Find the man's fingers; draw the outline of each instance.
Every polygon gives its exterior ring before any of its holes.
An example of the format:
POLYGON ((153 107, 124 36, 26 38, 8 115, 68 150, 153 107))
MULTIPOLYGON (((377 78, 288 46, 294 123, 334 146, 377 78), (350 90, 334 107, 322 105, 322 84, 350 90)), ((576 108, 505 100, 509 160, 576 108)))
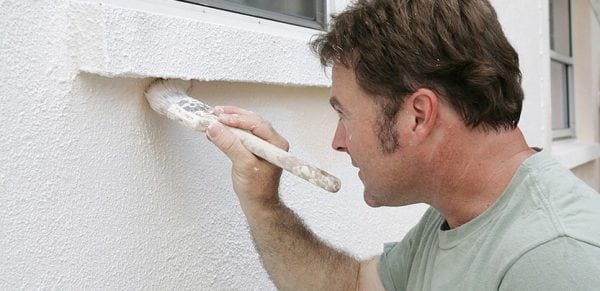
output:
POLYGON ((264 204, 268 201, 278 201, 277 191, 282 170, 271 164, 266 161, 260 159, 246 149, 239 138, 229 126, 243 129, 250 130, 254 127, 254 134, 277 146, 281 146, 284 142, 287 150, 287 142, 281 137, 265 122, 258 115, 246 110, 231 106, 214 107, 214 114, 221 117, 221 122, 215 122, 208 127, 206 132, 208 137, 219 149, 225 153, 232 162, 232 178, 234 190, 238 195, 242 204, 247 204, 251 202, 264 204), (271 142, 275 140, 279 142, 271 142))
POLYGON ((254 134, 264 139, 271 137, 273 131, 269 124, 266 124, 262 117, 255 113, 235 106, 217 106, 215 109, 215 115, 217 115, 220 121, 228 125, 250 131, 254 134))
POLYGON ((209 139, 215 145, 229 157, 231 161, 246 160, 252 158, 252 154, 244 147, 239 138, 223 125, 217 122, 215 122, 208 127, 206 132, 209 139))
POLYGON ((234 106, 215 106, 214 109, 216 115, 219 115, 220 113, 233 114, 248 114, 252 113, 251 111, 241 108, 234 106))
POLYGON ((231 106, 221 106, 215 108, 215 113, 221 122, 229 126, 235 127, 247 130, 251 132, 255 135, 285 150, 289 150, 289 146, 286 140, 277 133, 268 122, 264 120, 261 116, 253 112, 231 106))

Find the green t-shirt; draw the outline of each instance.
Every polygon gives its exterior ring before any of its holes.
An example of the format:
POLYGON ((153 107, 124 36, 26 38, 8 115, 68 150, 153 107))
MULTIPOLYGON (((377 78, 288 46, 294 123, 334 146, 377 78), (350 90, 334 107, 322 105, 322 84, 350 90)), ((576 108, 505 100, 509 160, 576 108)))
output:
POLYGON ((482 214, 465 224, 450 230, 441 230, 445 220, 435 209, 430 208, 419 222, 405 237, 401 242, 386 244, 378 268, 379 276, 387 290, 600 290, 600 195, 545 153, 536 153, 523 163, 500 198, 482 214))

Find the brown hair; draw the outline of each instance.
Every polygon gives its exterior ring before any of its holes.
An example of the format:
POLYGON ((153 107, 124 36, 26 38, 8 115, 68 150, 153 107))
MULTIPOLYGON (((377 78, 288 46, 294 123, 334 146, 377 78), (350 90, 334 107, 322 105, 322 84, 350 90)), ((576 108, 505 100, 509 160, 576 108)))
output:
MULTIPOLYGON (((434 91, 450 104, 462 117, 466 125, 490 130, 515 129, 519 121, 523 100, 518 55, 506 38, 492 6, 487 0, 360 0, 345 11, 333 18, 328 32, 319 36, 311 44, 312 48, 319 56, 323 65, 341 64, 354 70, 359 86, 369 94, 375 96, 385 118, 381 123, 385 126, 391 126, 406 96, 420 88, 428 88, 434 91)), ((398 146, 397 138, 393 135, 394 140, 387 140, 390 146, 398 146)))

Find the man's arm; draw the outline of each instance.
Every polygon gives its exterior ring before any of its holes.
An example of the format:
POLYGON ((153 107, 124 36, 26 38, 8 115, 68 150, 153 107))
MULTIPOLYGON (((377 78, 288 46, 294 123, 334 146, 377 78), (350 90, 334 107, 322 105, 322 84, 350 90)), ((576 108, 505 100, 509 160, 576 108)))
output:
MULTIPOLYGON (((218 123, 208 128, 208 138, 231 159, 233 186, 248 221, 255 244, 265 267, 275 285, 281 290, 383 290, 377 271, 377 260, 361 262, 344 253, 329 246, 316 237, 304 224, 299 217, 279 200, 278 189, 281 170, 258 158, 245 149, 235 135, 218 123)), ((235 107, 218 107, 216 113, 222 122, 228 125, 248 130, 269 142, 285 150, 289 149, 288 144, 272 127, 259 116, 251 112, 235 107)))
POLYGON ((253 238, 264 265, 272 280, 279 290, 355 290, 356 278, 358 277, 359 263, 349 256, 333 249, 326 245, 310 232, 296 215, 284 205, 280 204, 268 210, 260 211, 255 214, 247 215, 253 238))
POLYGON ((378 267, 380 256, 375 257, 370 259, 371 260, 364 261, 360 263, 360 267, 359 276, 357 284, 357 290, 374 290, 376 291, 385 290, 379 275, 378 271, 378 267))

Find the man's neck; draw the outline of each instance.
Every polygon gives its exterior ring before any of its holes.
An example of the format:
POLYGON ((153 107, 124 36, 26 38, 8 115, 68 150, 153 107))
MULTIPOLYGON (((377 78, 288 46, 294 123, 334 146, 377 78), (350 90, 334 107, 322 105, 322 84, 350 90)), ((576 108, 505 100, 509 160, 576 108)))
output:
POLYGON ((468 131, 454 132, 454 139, 460 142, 440 150, 440 168, 431 170, 443 174, 436 177, 436 181, 432 181, 435 189, 431 189, 432 197, 430 204, 445 217, 450 228, 454 228, 466 223, 481 214, 493 204, 502 194, 507 187, 517 170, 524 161, 536 152, 528 147, 522 134, 519 129, 509 131, 488 133, 468 131), (462 138, 456 139, 456 134, 463 134, 462 138))

